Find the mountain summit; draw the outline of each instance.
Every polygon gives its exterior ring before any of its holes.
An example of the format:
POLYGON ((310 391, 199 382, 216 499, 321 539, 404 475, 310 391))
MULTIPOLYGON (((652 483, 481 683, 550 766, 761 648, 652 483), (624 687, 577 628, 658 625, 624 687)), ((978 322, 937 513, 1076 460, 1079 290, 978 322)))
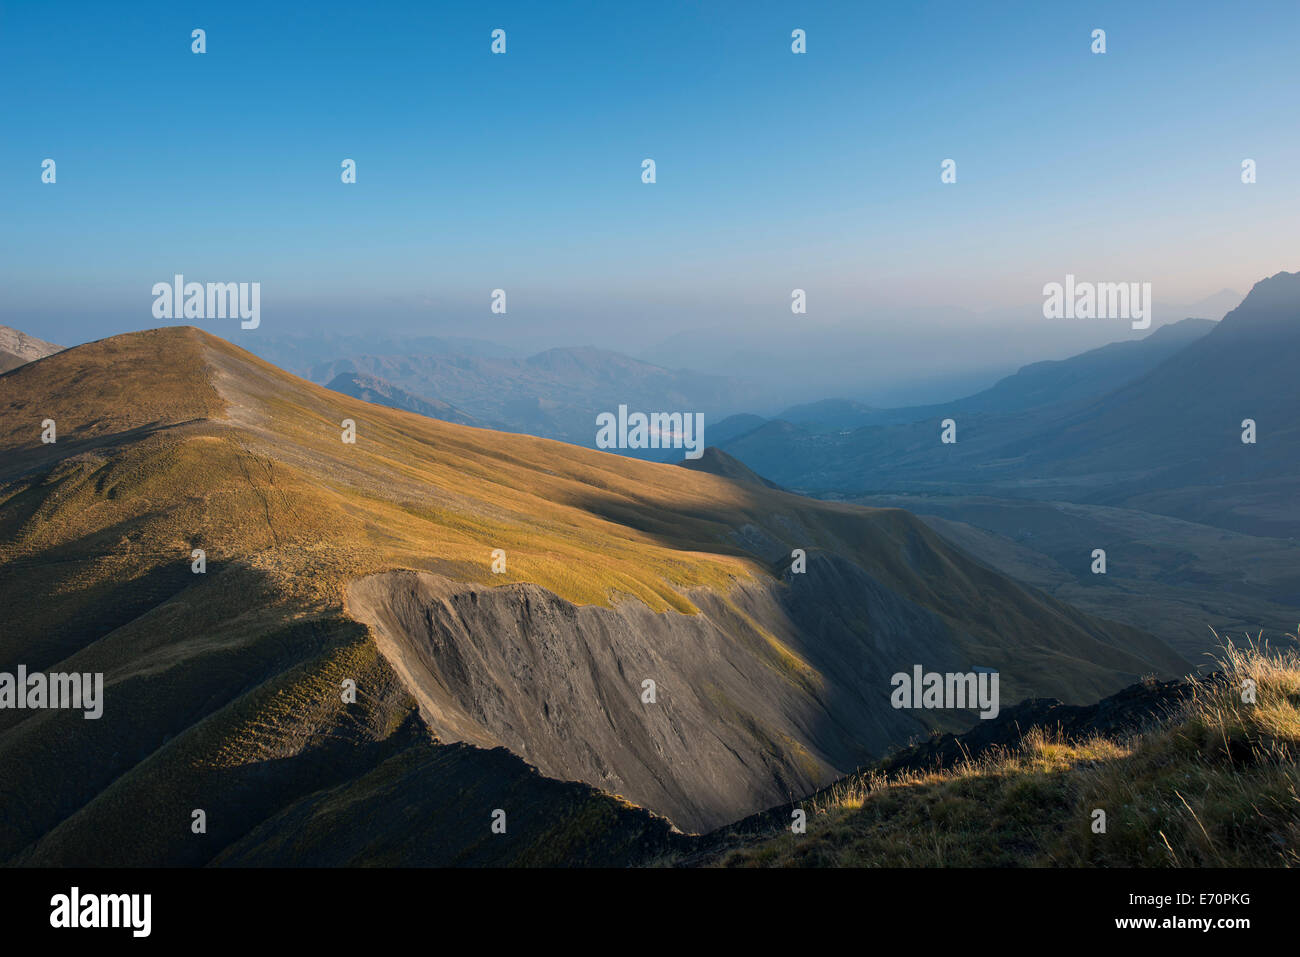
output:
POLYGON ((1300 272, 1280 272, 1256 283, 1240 305, 1225 316, 1220 325, 1225 332, 1220 335, 1245 336, 1251 335, 1295 338, 1300 338, 1300 272))

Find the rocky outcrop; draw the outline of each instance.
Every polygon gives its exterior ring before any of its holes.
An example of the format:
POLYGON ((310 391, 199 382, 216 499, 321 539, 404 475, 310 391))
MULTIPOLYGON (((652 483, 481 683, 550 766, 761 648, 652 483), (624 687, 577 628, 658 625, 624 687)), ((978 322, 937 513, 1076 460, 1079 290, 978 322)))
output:
MULTIPOLYGON (((536 585, 475 586, 426 573, 399 571, 365 577, 349 586, 348 613, 369 627, 384 655, 417 700, 424 720, 442 741, 507 748, 551 778, 585 782, 664 815, 686 831, 705 831, 777 803, 798 799, 907 740, 970 723, 973 711, 899 711, 890 705, 891 675, 922 663, 928 670, 963 672, 991 662, 1006 672, 1004 688, 1014 691, 1042 650, 1038 629, 1050 629, 1084 654, 1111 658, 1107 668, 1078 664, 1100 683, 1113 682, 1115 665, 1143 670, 1140 658, 1085 635, 1090 621, 1057 619, 1041 599, 1018 590, 986 597, 985 614, 1005 624, 1006 643, 996 655, 988 651, 981 624, 957 621, 952 600, 929 594, 924 605, 898 585, 837 555, 813 554, 806 572, 736 586, 727 596, 698 588, 689 594, 699 613, 653 612, 642 602, 625 598, 609 607, 575 605, 536 585), (1034 649, 1023 648, 1024 635, 1033 635, 1034 649)), ((918 563, 934 559, 913 542, 918 563)))

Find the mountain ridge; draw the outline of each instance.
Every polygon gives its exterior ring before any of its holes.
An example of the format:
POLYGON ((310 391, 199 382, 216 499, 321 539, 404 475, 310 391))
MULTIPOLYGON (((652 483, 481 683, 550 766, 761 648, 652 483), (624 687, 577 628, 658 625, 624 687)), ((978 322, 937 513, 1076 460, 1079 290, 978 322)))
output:
POLYGON ((508 433, 494 433, 368 404, 299 379, 222 340, 186 327, 102 339, 0 377, 0 529, 0 595, 10 613, 0 664, 105 673, 105 717, 93 723, 65 713, 0 712, 0 765, 34 770, 0 782, 3 804, 21 803, 29 813, 0 821, 0 859, 25 862, 207 863, 310 795, 355 785, 392 759, 410 768, 435 765, 460 736, 476 739, 453 765, 483 796, 484 808, 455 811, 446 853, 471 853, 487 836, 487 814, 524 782, 562 820, 584 806, 638 835, 660 826, 611 794, 638 797, 701 829, 823 782, 893 740, 957 717, 889 709, 887 675, 918 658, 939 669, 1001 663, 1006 695, 1044 686, 1082 701, 1147 671, 1182 672, 1186 662, 1142 631, 1088 617, 974 563, 905 512, 820 503, 757 485, 508 433), (410 608, 395 636, 426 671, 415 688, 377 639, 376 618, 354 615, 347 588, 374 575, 455 582, 440 598, 381 588, 375 608, 410 608), (664 679, 657 711, 640 702, 646 646, 605 621, 627 613, 682 651, 650 668, 664 679), (499 742, 562 777, 584 779, 601 793, 560 788, 553 778, 493 778, 485 746, 499 742), (626 740, 658 741, 636 756, 584 751, 571 732, 617 714, 626 740), (588 692, 572 697, 560 651, 577 662, 605 656, 588 692), (193 807, 209 809, 208 837, 190 841, 185 825, 193 807), (810 552, 807 574, 793 574, 780 562, 796 543, 810 552), (734 776, 702 757, 713 748, 739 762, 734 776), (55 768, 68 785, 55 795, 35 785, 55 768), (505 665, 465 670, 479 648, 505 665), (462 710, 470 724, 440 722, 433 708, 462 710), (57 443, 39 441, 41 420, 57 421, 57 443), (345 677, 360 690, 355 706, 339 698, 345 677), (465 813, 482 814, 483 829, 462 830, 465 813), (194 549, 206 552, 207 572, 193 574, 194 549), (510 628, 474 625, 491 613, 510 628), (497 548, 507 565, 494 575, 497 548))

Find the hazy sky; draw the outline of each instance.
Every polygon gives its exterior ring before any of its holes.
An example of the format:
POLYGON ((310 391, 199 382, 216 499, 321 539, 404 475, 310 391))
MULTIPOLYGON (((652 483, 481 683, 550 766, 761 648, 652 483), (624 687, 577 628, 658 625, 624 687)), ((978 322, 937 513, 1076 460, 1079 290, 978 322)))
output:
POLYGON ((469 336, 539 345, 595 344, 671 361, 670 340, 689 366, 692 336, 735 341, 738 354, 797 335, 812 354, 825 330, 828 357, 842 360, 844 340, 911 342, 888 367, 893 376, 930 373, 917 343, 983 342, 961 361, 978 366, 1001 354, 1032 359, 1130 335, 1126 323, 1052 324, 1041 316, 1042 285, 1065 277, 1152 283, 1156 302, 1186 304, 1300 264, 1300 138, 1295 92, 1300 89, 1300 3, 999 3, 996 16, 969 3, 531 3, 8 3, 0 7, 0 322, 64 344, 154 325, 150 287, 180 271, 190 280, 262 283, 262 329, 244 334, 227 319, 195 323, 230 338, 323 330, 469 336), (807 289, 809 315, 791 316, 790 291, 807 289), (507 290, 507 316, 490 314, 490 291, 507 290), (491 30, 507 30, 507 54, 490 53, 491 30), (791 53, 792 29, 807 30, 807 54, 791 53), (206 29, 207 53, 191 53, 191 29, 206 29), (339 182, 344 158, 357 161, 357 184, 339 182), (1242 185, 1241 161, 1257 161, 1258 183, 1242 185), (1092 29, 1106 29, 1107 53, 1090 52, 1092 29), (641 183, 641 161, 655 159, 658 183, 641 183), (57 184, 41 183, 43 159, 56 159, 57 184), (940 163, 956 160, 957 183, 940 183, 940 163))

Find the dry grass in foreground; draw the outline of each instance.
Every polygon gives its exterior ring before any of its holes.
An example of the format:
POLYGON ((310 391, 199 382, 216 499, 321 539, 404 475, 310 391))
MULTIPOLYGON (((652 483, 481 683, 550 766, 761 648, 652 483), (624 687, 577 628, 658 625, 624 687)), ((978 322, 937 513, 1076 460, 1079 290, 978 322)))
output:
POLYGON ((876 772, 851 776, 805 804, 807 834, 784 833, 725 853, 718 862, 726 866, 858 866, 881 867, 989 866, 1236 867, 1295 866, 1300 857, 1300 652, 1227 644, 1220 663, 1226 682, 1201 682, 1180 710, 1148 729, 1117 740, 1070 741, 1037 728, 1024 735, 1018 747, 932 773, 910 773, 888 779, 876 772), (1094 833, 1094 812, 1105 811, 1105 833, 1094 833), (1242 701, 1248 679, 1256 683, 1255 703, 1242 701))

